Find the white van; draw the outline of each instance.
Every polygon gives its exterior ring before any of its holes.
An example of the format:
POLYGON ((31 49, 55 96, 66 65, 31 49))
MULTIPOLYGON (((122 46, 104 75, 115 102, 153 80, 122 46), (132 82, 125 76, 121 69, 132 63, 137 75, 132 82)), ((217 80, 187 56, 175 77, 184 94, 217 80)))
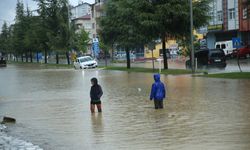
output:
POLYGON ((222 49, 227 57, 228 54, 229 55, 231 55, 234 49, 233 47, 233 43, 232 40, 228 40, 230 41, 224 41, 216 42, 215 44, 215 48, 218 49, 222 49))

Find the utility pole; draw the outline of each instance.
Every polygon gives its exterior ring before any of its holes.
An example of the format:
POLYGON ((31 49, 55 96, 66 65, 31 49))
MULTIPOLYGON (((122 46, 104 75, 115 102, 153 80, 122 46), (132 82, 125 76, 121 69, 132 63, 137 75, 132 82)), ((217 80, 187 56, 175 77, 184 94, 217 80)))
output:
POLYGON ((192 73, 195 73, 195 63, 194 52, 193 37, 193 11, 192 0, 190 0, 190 29, 191 43, 191 63, 192 73))

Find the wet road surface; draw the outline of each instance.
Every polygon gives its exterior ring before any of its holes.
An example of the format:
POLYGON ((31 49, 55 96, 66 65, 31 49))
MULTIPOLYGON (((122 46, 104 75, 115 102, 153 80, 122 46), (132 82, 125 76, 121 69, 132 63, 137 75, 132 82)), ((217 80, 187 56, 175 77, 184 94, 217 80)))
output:
POLYGON ((153 102, 148 100, 151 85, 153 81, 152 74, 132 73, 113 71, 95 70, 49 69, 30 66, 14 65, 10 65, 6 68, 0 68, 0 81, 1 85, 0 94, 0 116, 5 115, 15 117, 18 123, 9 126, 9 134, 16 137, 32 142, 47 150, 52 150, 57 149, 61 150, 100 149, 106 150, 113 149, 158 149, 185 150, 189 149, 196 150, 204 149, 221 150, 250 150, 250 105, 249 96, 250 80, 209 79, 211 78, 190 77, 189 75, 169 76, 161 75, 162 79, 168 88, 168 99, 164 102, 165 108, 162 110, 154 110, 153 106, 153 102), (104 92, 103 100, 103 113, 99 113, 91 114, 89 108, 89 101, 90 79, 97 76, 104 92))

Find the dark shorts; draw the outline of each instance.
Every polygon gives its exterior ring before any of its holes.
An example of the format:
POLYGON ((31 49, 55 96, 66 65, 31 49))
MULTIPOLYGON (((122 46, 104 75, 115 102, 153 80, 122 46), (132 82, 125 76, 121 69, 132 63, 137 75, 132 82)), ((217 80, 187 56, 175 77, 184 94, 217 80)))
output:
POLYGON ((94 105, 97 104, 101 104, 101 101, 90 101, 90 104, 94 105))

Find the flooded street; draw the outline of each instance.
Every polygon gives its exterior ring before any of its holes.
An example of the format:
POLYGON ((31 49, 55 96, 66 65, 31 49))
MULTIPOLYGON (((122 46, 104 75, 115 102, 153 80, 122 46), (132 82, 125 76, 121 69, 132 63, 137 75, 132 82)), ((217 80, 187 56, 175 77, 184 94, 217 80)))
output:
POLYGON ((161 75, 161 78, 167 86, 168 99, 164 102, 165 109, 156 111, 153 107, 153 102, 149 100, 149 94, 151 86, 153 82, 152 74, 136 73, 131 73, 116 71, 107 71, 98 69, 88 70, 60 69, 48 69, 25 65, 10 65, 6 68, 0 68, 0 116, 11 116, 17 119, 17 124, 8 126, 10 135, 33 143, 46 150, 71 150, 92 149, 96 150, 125 149, 152 149, 159 150, 163 149, 176 150, 250 150, 250 80, 210 79, 211 78, 192 77, 188 75, 170 76, 161 75), (91 114, 89 108, 90 78, 97 77, 104 91, 104 95, 102 99, 103 105, 103 112, 99 113, 91 114))

